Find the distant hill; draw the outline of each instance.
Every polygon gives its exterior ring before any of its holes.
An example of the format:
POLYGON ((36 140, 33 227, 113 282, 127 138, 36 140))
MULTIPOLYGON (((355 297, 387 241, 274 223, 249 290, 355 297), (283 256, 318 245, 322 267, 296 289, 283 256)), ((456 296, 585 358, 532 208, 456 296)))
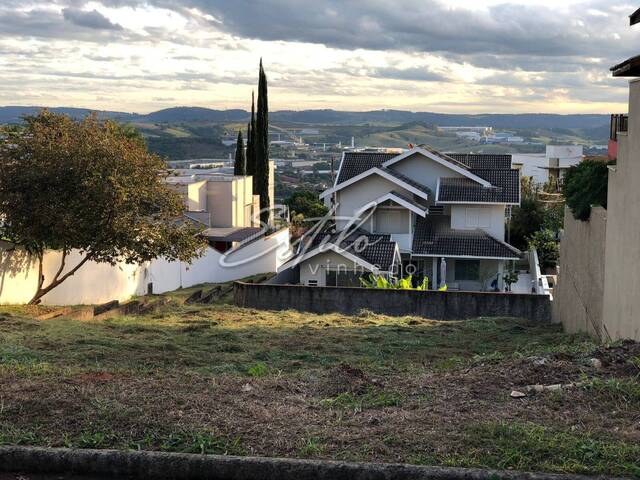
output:
MULTIPOLYGON (((558 128, 600 129, 609 123, 609 116, 600 114, 580 114, 568 115, 546 114, 450 114, 426 112, 414 112, 398 110, 381 110, 362 112, 328 110, 277 111, 270 113, 270 118, 274 121, 305 124, 346 125, 358 125, 370 123, 401 124, 416 122, 444 126, 490 126, 495 128, 518 129, 541 128, 549 129, 558 128)), ((249 115, 247 111, 239 109, 219 110, 197 107, 175 107, 161 110, 147 114, 139 114, 111 111, 96 111, 101 117, 118 119, 124 121, 159 123, 204 122, 214 122, 218 123, 247 121, 249 115)), ((9 106, 0 108, 0 123, 15 123, 20 121, 21 116, 36 113, 41 107, 24 107, 9 106)), ((49 109, 55 112, 68 114, 76 118, 84 116, 92 110, 77 108, 56 107, 49 109)))
MULTIPOLYGON (((50 111, 61 114, 66 114, 74 118, 78 118, 83 117, 92 112, 96 112, 101 118, 112 118, 124 121, 128 121, 136 115, 123 112, 94 110, 82 108, 62 107, 47 107, 50 111)), ((0 108, 0 123, 17 123, 21 121, 22 116, 35 114, 44 107, 38 106, 6 106, 0 108)))

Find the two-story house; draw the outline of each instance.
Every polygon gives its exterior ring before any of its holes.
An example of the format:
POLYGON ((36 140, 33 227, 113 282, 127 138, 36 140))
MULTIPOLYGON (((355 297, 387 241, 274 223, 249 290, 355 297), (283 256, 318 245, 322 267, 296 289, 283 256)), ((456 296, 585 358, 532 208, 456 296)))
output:
POLYGON ((505 218, 507 208, 520 203, 519 171, 512 168, 510 155, 487 155, 443 154, 422 145, 402 153, 344 152, 334 185, 320 195, 335 213, 335 230, 329 234, 316 235, 312 241, 300 248, 298 255, 287 263, 283 268, 298 268, 300 284, 324 286, 359 286, 359 276, 370 272, 387 275, 404 276, 410 273, 417 277, 428 276, 432 289, 446 283, 449 289, 480 290, 502 288, 506 262, 520 258, 521 252, 505 242, 505 218))

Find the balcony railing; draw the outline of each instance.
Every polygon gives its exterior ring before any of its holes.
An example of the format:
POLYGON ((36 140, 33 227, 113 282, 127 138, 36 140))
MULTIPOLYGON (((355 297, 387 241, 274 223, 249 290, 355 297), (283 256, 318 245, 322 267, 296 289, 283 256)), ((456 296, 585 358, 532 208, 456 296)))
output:
POLYGON ((610 133, 610 140, 617 141, 617 136, 618 132, 628 132, 628 114, 611 114, 610 133))

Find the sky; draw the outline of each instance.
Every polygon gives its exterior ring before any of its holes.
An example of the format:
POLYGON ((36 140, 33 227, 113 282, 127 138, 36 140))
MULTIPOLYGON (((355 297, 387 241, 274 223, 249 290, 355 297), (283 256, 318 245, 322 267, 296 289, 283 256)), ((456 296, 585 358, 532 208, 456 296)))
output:
POLYGON ((175 106, 196 106, 221 109, 250 107, 251 90, 256 88, 258 64, 262 57, 269 82, 270 110, 334 109, 355 111, 385 109, 455 113, 606 113, 627 111, 628 81, 611 77, 609 67, 640 52, 640 27, 630 28, 628 17, 639 5, 617 0, 446 0, 0 0, 0 105, 68 106, 142 113, 175 106))

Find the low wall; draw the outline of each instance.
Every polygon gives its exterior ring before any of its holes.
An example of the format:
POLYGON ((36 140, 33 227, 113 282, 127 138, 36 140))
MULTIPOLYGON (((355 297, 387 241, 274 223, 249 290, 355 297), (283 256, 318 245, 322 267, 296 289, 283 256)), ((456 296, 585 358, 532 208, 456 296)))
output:
MULTIPOLYGON (((190 480, 262 480, 270 479, 291 480, 467 480, 604 480, 604 477, 587 477, 579 475, 560 475, 536 473, 397 464, 367 463, 352 463, 323 460, 305 460, 282 458, 223 456, 156 452, 23 447, 0 447, 0 474, 4 472, 43 474, 52 479, 54 475, 80 475, 92 478, 120 478, 190 480)), ((15 478, 26 478, 16 474, 15 478)))
MULTIPOLYGON (((194 260, 191 264, 177 261, 169 262, 162 258, 140 265, 129 265, 121 262, 114 266, 104 263, 87 262, 74 275, 43 297, 42 304, 55 305, 98 304, 114 300, 125 301, 135 295, 147 294, 148 284, 152 284, 154 293, 161 293, 202 283, 222 283, 258 274, 274 272, 286 261, 289 250, 289 232, 286 227, 278 231, 223 254, 211 248, 207 249, 203 256, 194 260)), ((22 249, 0 241, 0 304, 23 304, 28 302, 36 292, 38 277, 37 262, 22 249)), ((44 274, 47 282, 59 268, 61 252, 47 251, 44 258, 44 274)), ((78 251, 72 251, 68 258, 65 273, 82 259, 78 251)))
POLYGON ((554 287, 553 320, 563 324, 564 329, 569 333, 585 332, 599 339, 606 339, 607 335, 603 327, 603 304, 605 269, 605 251, 607 223, 607 211, 600 207, 593 207, 589 221, 576 220, 569 209, 565 207, 564 230, 560 244, 559 273, 556 286, 554 287))
POLYGON ((248 284, 237 281, 234 285, 234 301, 237 306, 268 310, 281 310, 292 309, 317 313, 337 312, 347 314, 356 314, 363 309, 383 314, 399 316, 412 315, 441 320, 454 320, 493 316, 506 316, 519 317, 541 322, 551 321, 551 304, 548 296, 527 294, 449 291, 449 292, 404 290, 385 290, 361 288, 326 287, 313 287, 290 285, 248 284))

